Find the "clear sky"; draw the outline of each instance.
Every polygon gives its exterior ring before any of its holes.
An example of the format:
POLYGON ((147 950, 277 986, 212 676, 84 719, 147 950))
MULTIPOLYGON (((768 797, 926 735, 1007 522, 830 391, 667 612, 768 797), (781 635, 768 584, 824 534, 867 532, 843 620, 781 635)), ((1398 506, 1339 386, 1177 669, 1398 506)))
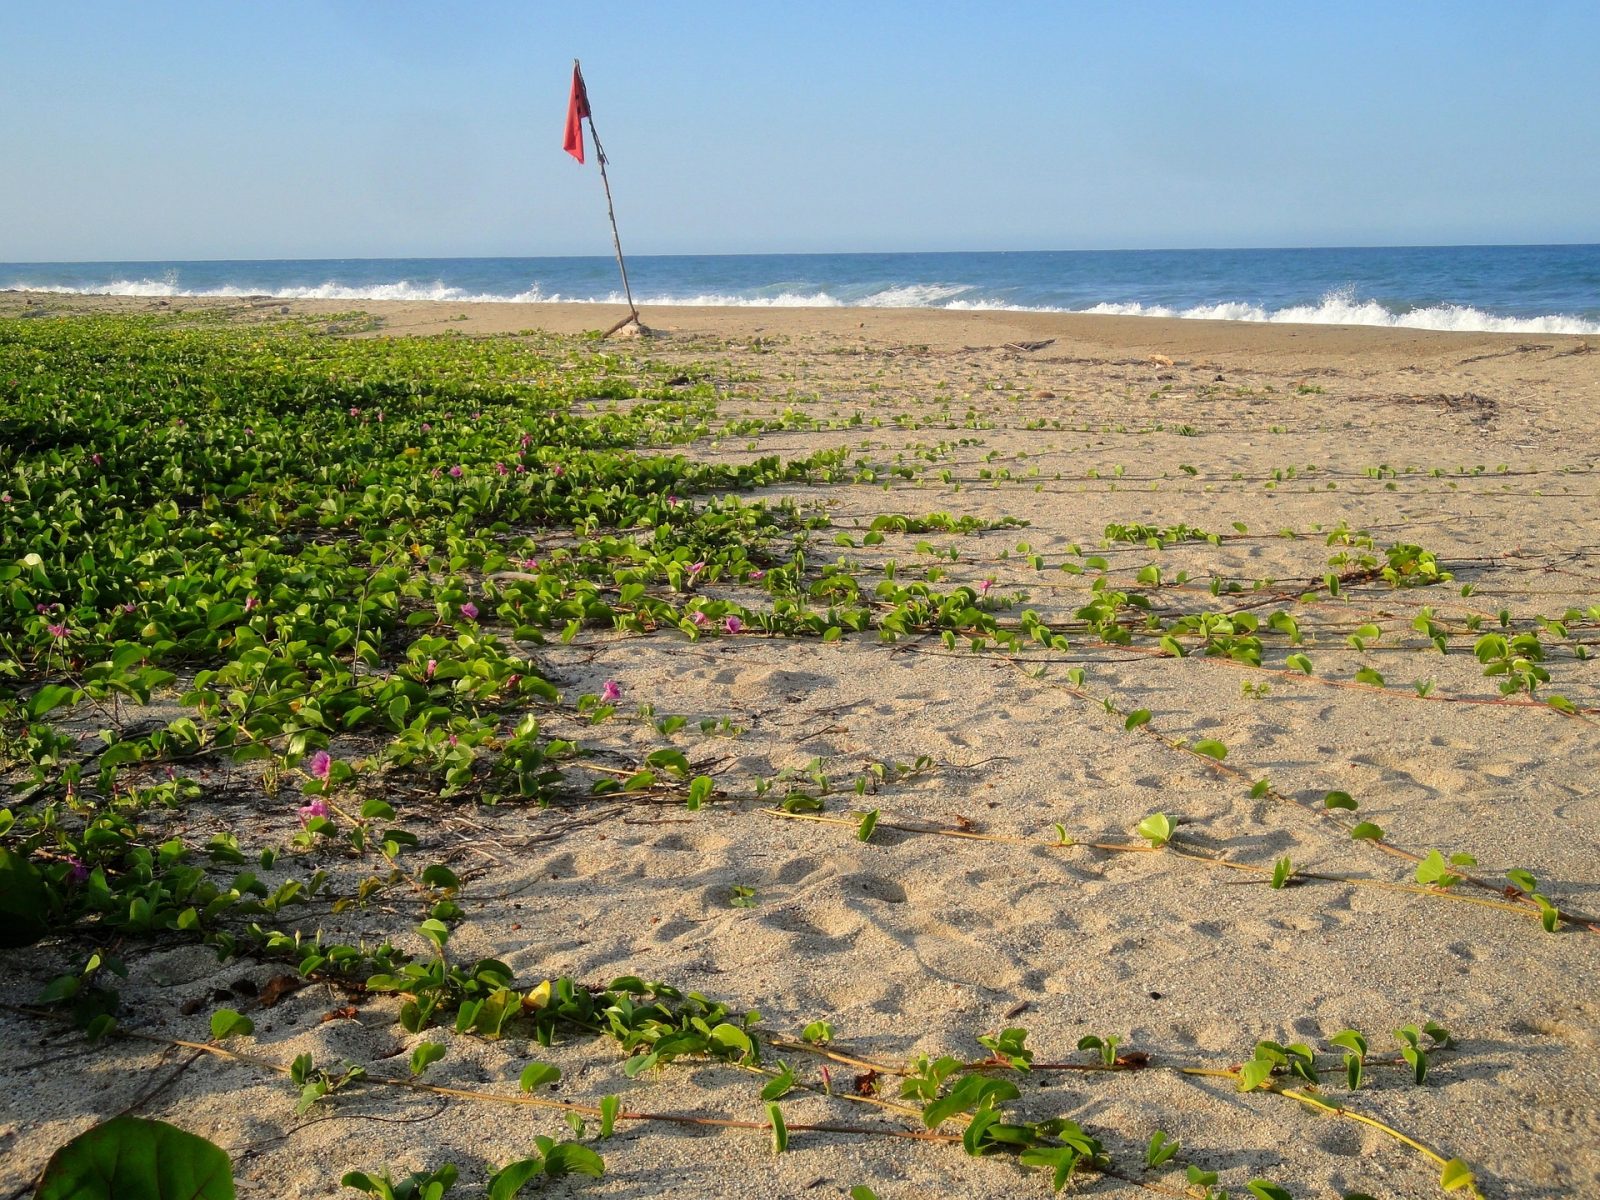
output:
POLYGON ((607 254, 610 242, 594 159, 581 168, 559 149, 572 57, 582 58, 629 253, 1600 242, 1600 3, 1382 1, 1012 3, 657 0, 498 3, 192 0, 0 0, 0 261, 607 254))

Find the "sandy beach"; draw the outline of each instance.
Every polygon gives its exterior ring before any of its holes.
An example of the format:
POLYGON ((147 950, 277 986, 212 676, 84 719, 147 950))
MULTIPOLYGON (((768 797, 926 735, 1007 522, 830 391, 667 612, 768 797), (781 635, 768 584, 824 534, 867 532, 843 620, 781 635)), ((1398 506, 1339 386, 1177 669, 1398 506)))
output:
MULTIPOLYGON (((1146 1143, 1160 1129, 1235 1196, 1266 1176, 1298 1198, 1438 1196, 1440 1165, 1379 1128, 1280 1095, 1241 1091, 1231 1076, 1261 1041, 1308 1045, 1337 1068, 1333 1034, 1360 1029, 1371 1043, 1366 1082, 1349 1093, 1340 1067, 1319 1093, 1470 1167, 1484 1196, 1546 1200, 1600 1194, 1600 748, 1600 346, 1581 338, 999 312, 825 308, 646 308, 649 337, 575 342, 587 351, 666 367, 715 387, 721 424, 675 452, 727 464, 846 448, 833 478, 780 484, 743 497, 824 517, 806 556, 814 571, 841 559, 867 596, 883 581, 973 588, 978 607, 1027 643, 972 652, 965 636, 799 638, 591 632, 532 650, 568 700, 618 682, 622 709, 688 716, 680 744, 726 798, 697 811, 606 796, 543 809, 436 804, 428 845, 464 877, 453 955, 504 960, 522 980, 644 978, 723 1001, 781 1043, 826 1020, 835 1057, 795 1047, 778 1053, 808 1086, 782 1100, 788 1124, 922 1129, 918 1114, 847 1099, 858 1091, 901 1104, 895 1075, 919 1056, 984 1059, 979 1037, 1024 1027, 1037 1069, 1014 1078, 1027 1120, 1067 1116, 1101 1139, 1116 1168, 1073 1183, 1094 1196, 1205 1195, 1171 1168, 1143 1170, 1146 1143), (1476 645, 1500 628, 1537 631, 1545 680, 1506 695, 1476 645), (1133 592, 1164 622, 1195 618, 1170 639, 1108 637, 1093 611, 1133 592), (1417 1085, 1393 1030, 1429 1021, 1453 1034, 1417 1085), (1527 870, 1564 918, 1552 935, 1513 872, 1527 870), (1122 1070, 1098 1071, 1084 1036, 1117 1037, 1122 1070), (1447 887, 1416 875, 1435 849, 1461 878, 1447 887), (796 786, 822 800, 822 812, 773 812, 796 786), (1158 812, 1173 824, 1161 849, 1137 830, 1158 812)), ((630 1079, 614 1043, 572 1036, 548 1047, 398 1026, 394 998, 311 984, 253 1012, 255 1033, 225 1043, 256 1063, 132 1039, 95 1047, 34 1017, 0 1011, 0 1196, 23 1195, 53 1149, 101 1117, 128 1109, 207 1135, 233 1156, 241 1196, 328 1197, 345 1170, 459 1165, 466 1196, 541 1135, 567 1132, 558 1112, 369 1086, 297 1117, 291 1084, 266 1068, 305 1053, 399 1077, 419 1041, 446 1046, 427 1083, 511 1096, 530 1057, 562 1068, 552 1098, 586 1105, 617 1093, 625 1110, 753 1123, 752 1129, 625 1119, 600 1149, 606 1176, 543 1184, 546 1196, 842 1197, 864 1184, 882 1198, 1048 1196, 1051 1179, 1003 1154, 969 1158, 958 1144, 798 1129, 774 1156, 758 1077, 722 1063, 687 1061, 630 1079)), ((0 323, 104 311, 268 323, 291 317, 348 337, 580 336, 620 317, 612 306, 95 298, 0 292, 0 323)), ((219 996, 252 1006, 279 969, 173 941, 127 948, 126 1030, 202 1043, 219 996)), ((189 806, 190 831, 295 828, 292 808, 236 794, 189 806)), ((0 956, 0 1001, 25 1006, 71 954, 48 942, 0 956)), ((352 910, 319 918, 327 931, 423 948, 410 915, 352 910)), ((660 743, 646 720, 580 733, 620 757, 660 743)), ((756 609, 771 598, 744 585, 712 583, 708 591, 756 609)))

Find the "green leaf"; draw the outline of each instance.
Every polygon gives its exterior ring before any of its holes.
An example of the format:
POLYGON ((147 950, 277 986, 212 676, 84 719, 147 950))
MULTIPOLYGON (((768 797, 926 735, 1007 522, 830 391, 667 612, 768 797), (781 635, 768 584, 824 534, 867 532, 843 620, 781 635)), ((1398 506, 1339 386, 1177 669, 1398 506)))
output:
POLYGON ((211 1142, 163 1122, 123 1116, 94 1127, 62 1146, 48 1161, 34 1200, 235 1200, 231 1164, 227 1154, 211 1142))
POLYGON ((788 1145, 788 1131, 780 1107, 776 1102, 767 1103, 767 1111, 771 1128, 773 1152, 780 1154, 786 1152, 788 1145))
POLYGON ((1249 793, 1250 798, 1257 799, 1264 797, 1271 791, 1271 784, 1269 778, 1264 778, 1255 782, 1252 786, 1249 793))
POLYGON ((1353 811, 1357 809, 1357 804, 1348 792, 1335 790, 1327 792, 1324 797, 1324 806, 1328 809, 1337 809, 1353 811))
POLYGON ((1259 1200, 1293 1200, 1292 1195, 1285 1189, 1273 1181, 1266 1179, 1257 1179, 1247 1183, 1247 1190, 1259 1200))
POLYGON ((1152 714, 1148 709, 1139 709, 1129 714, 1125 721, 1125 728, 1130 731, 1146 724, 1151 720, 1152 714))
POLYGON ((519 1080, 519 1089, 525 1093, 530 1093, 540 1086, 557 1082, 561 1077, 560 1069, 550 1064, 536 1061, 529 1064, 521 1073, 519 1080))
POLYGON ((711 795, 714 787, 712 777, 703 775, 695 778, 692 782, 687 792, 686 807, 693 812, 699 810, 711 795))
POLYGON ((1295 653, 1287 656, 1285 660, 1286 667, 1299 670, 1307 676, 1313 675, 1313 665, 1308 656, 1303 653, 1295 653))
POLYGON ((1474 1181, 1474 1174, 1468 1165, 1459 1158, 1452 1158, 1443 1167, 1440 1180, 1440 1188, 1447 1192, 1470 1188, 1474 1181))
POLYGON ((235 1036, 243 1036, 252 1033, 254 1026, 251 1020, 234 1010, 223 1008, 213 1013, 210 1021, 211 1039, 217 1042, 235 1036))
POLYGON ((430 1042, 422 1042, 414 1050, 411 1056, 409 1065, 411 1076, 420 1076, 431 1064, 444 1056, 446 1049, 443 1044, 430 1042))
POLYGON ((710 1041, 728 1050, 737 1052, 740 1062, 753 1056, 754 1047, 750 1036, 737 1026, 725 1022, 712 1028, 710 1032, 710 1041))
POLYGON ((862 842, 870 841, 878 821, 879 810, 875 809, 864 814, 859 823, 857 833, 858 840, 862 842))
POLYGON ((1385 686, 1384 677, 1374 669, 1366 667, 1361 667, 1355 673, 1355 680, 1359 683, 1381 688, 1385 686))
POLYGON ((565 1142, 549 1148, 545 1154, 545 1173, 552 1178, 560 1178, 569 1174, 581 1174, 596 1178, 604 1176, 604 1164, 600 1156, 589 1148, 572 1142, 565 1142))
POLYGON ((1278 860, 1275 864, 1270 883, 1271 887, 1275 890, 1285 888, 1293 875, 1293 867, 1290 857, 1284 856, 1278 860))
POLYGON ((1194 752, 1211 758, 1218 761, 1224 760, 1228 753, 1227 747, 1222 742, 1212 739, 1202 739, 1194 743, 1190 747, 1194 752))
POLYGON ((764 1101, 774 1101, 780 1099, 794 1088, 796 1081, 795 1074, 792 1067, 785 1063, 781 1067, 780 1072, 764 1086, 760 1093, 760 1098, 764 1101))
POLYGON ((1164 847, 1171 839, 1174 829, 1172 821, 1163 813, 1155 813, 1143 819, 1135 829, 1138 834, 1149 841, 1154 848, 1164 847))
POLYGON ((871 1188, 864 1185, 858 1185, 851 1188, 849 1194, 850 1200, 879 1200, 876 1194, 871 1188))
POLYGON ((487 1193, 489 1200, 513 1200, 531 1180, 545 1174, 545 1161, 541 1156, 535 1156, 510 1163, 489 1178, 487 1193))
POLYGON ((9 849, 0 848, 0 948, 17 948, 37 942, 50 930, 45 916, 49 911, 49 897, 43 877, 27 858, 9 849))
POLYGON ((1271 1059, 1257 1057, 1243 1065, 1239 1072, 1239 1090, 1247 1092, 1261 1087, 1271 1075, 1274 1065, 1271 1059))
POLYGON ((1355 840, 1369 840, 1382 841, 1385 832, 1378 826, 1370 822, 1361 822, 1351 829, 1351 837, 1355 840))
POLYGON ((599 1134, 600 1138, 608 1138, 613 1135, 616 1121, 621 1105, 620 1097, 615 1095, 607 1095, 600 1100, 601 1120, 599 1134))
POLYGON ((1463 876, 1449 871, 1447 862, 1439 850, 1432 850, 1416 868, 1415 877, 1419 883, 1440 888, 1449 888, 1462 882, 1463 876))

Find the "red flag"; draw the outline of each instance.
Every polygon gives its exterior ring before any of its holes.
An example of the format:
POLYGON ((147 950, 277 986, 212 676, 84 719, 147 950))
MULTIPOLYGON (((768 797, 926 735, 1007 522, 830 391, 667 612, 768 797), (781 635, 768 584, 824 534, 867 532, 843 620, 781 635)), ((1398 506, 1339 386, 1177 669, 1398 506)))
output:
POLYGON ((564 135, 563 149, 570 154, 581 164, 585 162, 585 152, 581 121, 591 115, 585 87, 579 68, 575 63, 564 135))

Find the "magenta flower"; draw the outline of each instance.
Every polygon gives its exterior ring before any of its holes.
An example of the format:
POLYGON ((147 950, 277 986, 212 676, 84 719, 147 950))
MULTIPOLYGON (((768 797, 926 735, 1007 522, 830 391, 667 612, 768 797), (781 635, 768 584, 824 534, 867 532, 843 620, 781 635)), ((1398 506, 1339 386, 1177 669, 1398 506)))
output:
POLYGON ((757 569, 751 572, 750 577, 751 581, 761 581, 765 576, 764 570, 757 569))
POLYGON ((244 605, 244 610, 248 612, 252 611, 259 606, 259 601, 255 595, 251 595, 246 598, 244 605))
POLYGON ((311 757, 309 761, 309 773, 318 780, 326 782, 330 776, 332 761, 330 754, 324 750, 318 750, 311 757))
POLYGON ((420 427, 421 431, 425 433, 430 432, 432 428, 431 423, 424 422, 420 427))
POLYGON ((565 475, 565 467, 557 463, 552 469, 552 475, 559 477, 565 475))
POLYGON ((63 640, 68 636, 69 630, 66 624, 48 624, 46 628, 51 637, 57 640, 63 640))
POLYGON ((726 630, 730 634, 737 634, 743 629, 743 623, 739 617, 731 615, 726 618, 724 625, 726 630))
POLYGON ((352 406, 349 410, 349 415, 353 418, 359 416, 361 409, 356 406, 352 406))
POLYGON ((425 679, 431 680, 434 676, 438 665, 436 659, 431 658, 427 660, 425 671, 425 679))
POLYGON ((515 473, 520 475, 521 474, 526 473, 526 468, 520 461, 515 467, 515 473))
POLYGON ((103 465, 103 456, 98 453, 93 453, 90 457, 93 465, 98 466, 103 465))
POLYGON ((315 799, 305 805, 301 806, 297 810, 303 825, 308 823, 314 818, 327 818, 330 814, 330 810, 326 803, 319 799, 315 799))
POLYGON ((706 564, 702 561, 697 561, 689 565, 688 571, 691 576, 699 575, 705 570, 706 564))
POLYGON ((252 427, 245 427, 244 432, 245 437, 252 437, 254 432, 252 427))
POLYGON ((696 610, 690 614, 690 620, 697 626, 703 628, 709 625, 709 619, 703 611, 696 610))
POLYGON ((620 685, 614 680, 607 680, 603 685, 601 696, 602 701, 609 703, 614 703, 621 699, 621 692, 620 685))
POLYGON ((90 872, 84 863, 75 856, 68 856, 66 860, 69 865, 69 870, 66 877, 67 881, 75 885, 83 883, 88 879, 90 872))
POLYGON ((126 614, 130 614, 135 613, 136 605, 130 602, 122 604, 122 611, 126 614))
POLYGON ((449 473, 452 478, 460 478, 463 474, 463 468, 459 465, 455 465, 450 468, 449 473))
POLYGON ((521 564, 524 569, 530 571, 535 571, 539 569, 539 564, 537 560, 532 558, 525 558, 521 564))
POLYGON ((667 498, 667 502, 669 506, 674 507, 678 506, 681 502, 677 495, 669 494, 667 498))
POLYGON ((979 590, 982 595, 987 595, 993 586, 993 580, 985 579, 979 583, 979 590))
POLYGON ((465 602, 460 607, 461 614, 470 620, 476 620, 479 615, 479 610, 476 605, 471 602, 465 602))
POLYGON ((496 462, 496 471, 502 476, 509 474, 509 469, 504 462, 496 462))
POLYGON ((4 493, 0 493, 0 503, 9 504, 13 502, 12 498, 9 492, 4 493))
POLYGON ((520 445, 525 449, 531 445, 532 439, 531 434, 525 433, 520 437, 520 445))
POLYGON ((380 423, 384 423, 384 415, 382 410, 377 410, 376 415, 376 420, 380 423))

